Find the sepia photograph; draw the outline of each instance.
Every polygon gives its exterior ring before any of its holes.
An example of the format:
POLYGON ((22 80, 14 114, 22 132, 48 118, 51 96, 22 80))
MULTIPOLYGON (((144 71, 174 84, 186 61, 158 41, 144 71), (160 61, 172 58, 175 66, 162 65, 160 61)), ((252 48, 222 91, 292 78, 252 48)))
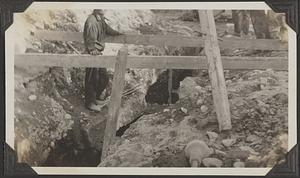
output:
POLYGON ((16 153, 17 162, 27 164, 39 173, 49 174, 53 171, 62 174, 73 174, 90 167, 100 175, 105 168, 114 168, 104 174, 127 174, 117 168, 151 168, 152 174, 159 174, 160 168, 165 168, 170 175, 176 174, 176 170, 183 170, 178 174, 183 174, 193 170, 193 174, 200 175, 204 172, 211 175, 224 168, 232 168, 231 171, 246 170, 248 175, 266 174, 272 167, 285 161, 286 154, 297 143, 296 104, 296 33, 286 24, 286 14, 274 12, 266 3, 236 3, 232 6, 221 3, 190 3, 183 4, 159 3, 139 3, 135 6, 129 3, 64 3, 33 2, 24 12, 13 13, 13 23, 5 33, 7 56, 12 58, 6 65, 6 105, 6 140, 16 153), (266 168, 256 173, 243 168, 266 168), (203 168, 210 168, 203 172, 203 168))

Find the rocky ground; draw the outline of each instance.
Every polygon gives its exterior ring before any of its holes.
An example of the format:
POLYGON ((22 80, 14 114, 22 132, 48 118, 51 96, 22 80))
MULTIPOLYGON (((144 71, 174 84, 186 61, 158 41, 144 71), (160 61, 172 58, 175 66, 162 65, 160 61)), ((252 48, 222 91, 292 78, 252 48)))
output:
MULTIPOLYGON (((229 100, 231 105, 232 121, 233 129, 228 133, 219 133, 218 129, 217 120, 212 101, 211 91, 208 82, 201 81, 197 78, 188 78, 183 81, 181 86, 184 93, 181 100, 172 106, 152 106, 151 114, 143 116, 135 123, 130 126, 130 127, 115 145, 111 155, 103 162, 98 166, 130 166, 185 167, 189 166, 188 162, 185 158, 184 153, 185 146, 191 141, 196 139, 205 141, 209 147, 218 150, 218 154, 213 154, 209 157, 219 159, 222 167, 231 167, 240 162, 246 167, 271 166, 275 163, 273 159, 281 158, 286 149, 287 129, 287 76, 285 72, 278 73, 271 71, 257 71, 245 72, 238 78, 233 81, 229 79, 233 74, 226 75, 228 86, 229 100), (266 156, 273 149, 277 149, 277 155, 272 154, 272 156, 263 161, 262 157, 266 156), (277 78, 275 83, 271 83, 272 78, 277 78), (258 78, 262 80, 266 79, 265 83, 256 79, 258 78), (269 146, 276 143, 275 147, 269 146), (183 88, 189 88, 185 92, 183 88), (134 154, 139 156, 129 156, 134 154), (253 78, 249 76, 256 76, 253 78)), ((219 161, 214 160, 211 166, 215 166, 219 161)))
MULTIPOLYGON (((214 167, 261 167, 272 166, 282 158, 287 149, 288 73, 283 71, 264 70, 242 71, 224 71, 230 105, 232 123, 233 127, 232 131, 219 133, 216 116, 213 104, 210 84, 207 71, 200 71, 197 76, 187 78, 181 82, 180 91, 180 100, 174 105, 147 105, 143 100, 148 86, 155 81, 157 71, 149 70, 127 70, 125 92, 135 87, 136 90, 123 98, 118 126, 117 141, 112 147, 111 154, 100 164, 102 142, 107 114, 107 107, 100 113, 95 113, 85 109, 83 103, 84 99, 83 88, 84 69, 78 68, 40 68, 36 69, 15 67, 15 134, 19 160, 27 162, 34 166, 114 166, 133 167, 137 166, 150 167, 189 167, 190 163, 186 158, 184 150, 189 142, 193 140, 202 140, 212 150, 206 158, 202 160, 201 166, 214 167)), ((199 36, 199 22, 187 11, 128 11, 122 14, 112 11, 107 16, 114 28, 126 33, 160 34, 173 33, 188 36, 199 36)), ((90 12, 55 11, 44 14, 45 19, 38 18, 39 11, 19 18, 24 23, 28 23, 28 29, 42 29, 76 31, 81 31, 86 15, 90 12)), ((66 43, 35 40, 25 38, 25 52, 75 53, 66 43)), ((136 46, 129 45, 130 54, 139 55, 199 55, 200 50, 182 48, 178 49, 136 46)), ((285 56, 287 52, 269 51, 228 50, 221 51, 222 55, 243 56, 285 56)), ((217 29, 219 36, 230 36, 231 26, 227 24, 230 19, 227 15, 220 17, 217 21, 217 29)), ((106 45, 105 54, 115 54, 121 45, 106 45)), ((83 45, 79 43, 70 43, 82 53, 83 45)), ((19 44, 19 49, 23 49, 24 44, 19 44)), ((106 88, 109 96, 110 87, 106 88)), ((247 37, 253 38, 253 33, 247 37)))

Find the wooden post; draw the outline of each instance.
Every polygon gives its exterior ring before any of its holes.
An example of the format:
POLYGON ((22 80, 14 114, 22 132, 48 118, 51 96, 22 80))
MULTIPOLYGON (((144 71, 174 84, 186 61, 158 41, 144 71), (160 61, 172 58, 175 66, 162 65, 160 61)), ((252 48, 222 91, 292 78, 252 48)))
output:
POLYGON ((173 90, 172 85, 173 80, 172 82, 173 76, 172 78, 173 73, 172 69, 167 70, 169 71, 168 74, 168 92, 169 96, 168 100, 168 104, 172 104, 172 88, 173 90))
POLYGON ((106 124, 104 139, 104 144, 103 142, 101 161, 104 160, 108 153, 110 145, 113 143, 114 138, 116 134, 116 130, 119 113, 119 111, 121 104, 121 99, 124 86, 124 82, 125 76, 126 67, 128 51, 127 47, 123 47, 125 48, 120 49, 118 53, 117 59, 115 64, 113 80, 112 87, 112 91, 110 99, 109 107, 108 112, 108 118, 106 124))
POLYGON ((208 70, 212 88, 212 93, 218 121, 219 125, 219 129, 220 131, 224 130, 228 130, 232 128, 231 123, 229 104, 228 99, 224 76, 222 63, 221 58, 216 29, 213 13, 211 10, 201 10, 198 11, 200 19, 201 29, 202 32, 206 33, 205 40, 205 53, 208 61, 208 70))

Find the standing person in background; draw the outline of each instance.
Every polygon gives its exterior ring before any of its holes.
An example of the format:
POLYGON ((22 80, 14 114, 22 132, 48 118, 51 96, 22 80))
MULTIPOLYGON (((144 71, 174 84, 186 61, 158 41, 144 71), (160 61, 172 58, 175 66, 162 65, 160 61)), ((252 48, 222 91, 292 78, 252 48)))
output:
POLYGON ((243 32, 246 36, 249 32, 249 24, 252 23, 255 35, 257 39, 280 39, 281 42, 287 42, 288 35, 287 26, 285 20, 285 15, 283 14, 273 12, 275 11, 269 10, 267 12, 264 10, 232 10, 232 17, 234 25, 234 31, 237 36, 241 36, 241 32, 243 32), (277 31, 278 32, 274 34, 274 30, 275 32, 277 31))
POLYGON ((248 35, 249 31, 250 17, 249 11, 247 10, 232 10, 232 16, 234 24, 234 29, 235 35, 239 36, 239 37, 241 36, 241 32, 243 32, 243 34, 248 35))
POLYGON ((250 15, 254 30, 255 34, 257 39, 271 39, 269 25, 269 20, 265 11, 266 10, 250 10, 250 15))
MULTIPOLYGON (((106 24, 104 15, 104 11, 101 9, 94 9, 93 12, 87 19, 84 26, 84 30, 83 34, 85 47, 88 54, 95 55, 102 55, 102 51, 104 50, 105 46, 103 39, 108 35, 114 36, 119 35, 123 35, 117 31, 113 30, 110 26, 106 24)), ((93 111, 100 111, 103 103, 100 99, 101 94, 105 89, 108 84, 109 80, 108 74, 106 68, 86 68, 85 83, 85 107, 93 111)))

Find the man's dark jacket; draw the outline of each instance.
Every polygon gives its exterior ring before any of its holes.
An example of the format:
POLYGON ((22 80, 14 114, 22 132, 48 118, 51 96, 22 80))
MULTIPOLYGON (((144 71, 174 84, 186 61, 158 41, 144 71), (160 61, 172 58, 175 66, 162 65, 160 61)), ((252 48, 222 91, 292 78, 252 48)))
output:
POLYGON ((110 26, 106 24, 104 20, 99 20, 98 22, 96 18, 92 13, 87 19, 84 26, 84 31, 83 33, 84 37, 84 41, 87 52, 90 53, 91 51, 96 49, 101 51, 104 49, 105 45, 102 41, 108 35, 112 36, 119 35, 121 34, 117 31, 113 30, 110 26), (103 49, 100 49, 102 45, 103 49))

